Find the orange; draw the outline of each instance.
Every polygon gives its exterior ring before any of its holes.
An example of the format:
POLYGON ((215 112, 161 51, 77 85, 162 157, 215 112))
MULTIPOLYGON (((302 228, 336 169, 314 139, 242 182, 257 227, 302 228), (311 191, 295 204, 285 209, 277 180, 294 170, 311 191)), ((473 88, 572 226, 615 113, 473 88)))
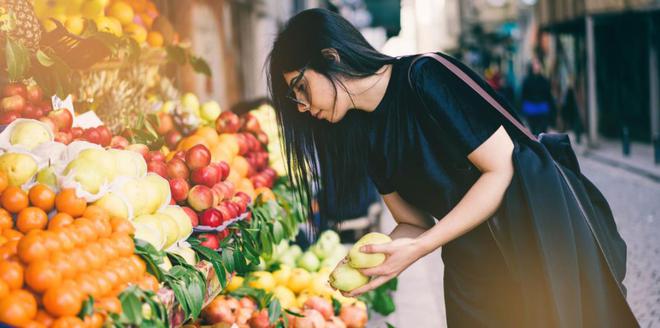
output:
POLYGON ((75 247, 75 245, 69 236, 69 235, 65 229, 61 228, 56 228, 52 230, 53 234, 57 240, 59 245, 59 248, 63 251, 69 251, 75 247))
POLYGON ((66 213, 60 212, 62 213, 58 213, 52 217, 48 223, 48 229, 51 230, 57 227, 65 227, 70 225, 73 223, 74 219, 72 216, 66 213))
POLYGON ((108 221, 109 219, 109 215, 106 210, 98 206, 94 205, 87 206, 82 216, 91 220, 95 220, 98 219, 104 221, 108 221))
POLYGON ((125 219, 121 218, 113 218, 109 220, 112 228, 112 232, 117 232, 124 233, 129 235, 133 235, 134 233, 134 228, 133 224, 129 221, 125 219))
POLYGON ((34 261, 47 258, 48 254, 48 250, 46 246, 43 241, 41 236, 37 234, 31 234, 21 239, 18 244, 17 254, 20 259, 25 263, 30 263, 34 261))
POLYGON ((54 321, 52 326, 50 327, 53 328, 81 328, 85 327, 84 322, 79 318, 75 316, 71 315, 69 316, 65 316, 61 317, 54 321))
POLYGON ((35 229, 41 230, 45 229, 48 222, 48 218, 45 211, 38 207, 27 207, 20 211, 17 217, 16 225, 18 230, 24 233, 28 232, 35 229))
POLYGON ((18 240, 22 238, 24 234, 16 230, 10 229, 4 229, 2 233, 2 235, 8 239, 10 241, 14 240, 18 240))
POLYGON ((55 200, 55 192, 51 188, 44 184, 35 184, 30 190, 28 194, 29 200, 32 205, 38 207, 47 212, 54 208, 55 200))
POLYGON ((74 226, 72 225, 65 228, 64 229, 68 236, 71 241, 73 242, 74 246, 79 246, 85 244, 86 242, 85 238, 82 235, 78 234, 78 229, 74 226))
POLYGON ((68 255, 68 260, 70 264, 74 271, 78 273, 85 272, 89 271, 89 264, 85 256, 83 251, 79 249, 73 249, 68 255))
POLYGON ((12 258, 12 257, 16 255, 11 253, 13 252, 8 248, 3 246, 1 247, 0 248, 0 261, 8 260, 12 258))
POLYGON ((105 297, 98 299, 95 303, 95 307, 103 311, 105 311, 109 313, 116 313, 118 314, 122 312, 122 308, 120 300, 116 297, 105 297))
POLYGON ((1 193, 7 188, 8 184, 8 178, 5 172, 4 171, 0 171, 0 193, 1 193))
POLYGON ((208 148, 210 148, 204 137, 197 135, 192 135, 190 136, 182 139, 180 143, 177 146, 176 150, 187 150, 198 144, 201 144, 208 148))
POLYGON ((111 270, 104 269, 102 272, 104 276, 108 281, 112 289, 119 286, 121 282, 118 274, 111 270))
POLYGON ((79 313, 82 305, 81 293, 77 291, 75 287, 70 284, 61 284, 50 288, 43 294, 43 304, 46 310, 51 314, 55 316, 74 316, 79 313))
POLYGON ((74 217, 78 217, 83 214, 87 206, 87 204, 85 200, 76 196, 74 189, 63 189, 56 195, 55 200, 55 205, 58 211, 66 213, 74 217))
POLYGON ((94 295, 95 298, 98 298, 107 295, 112 289, 113 288, 107 278, 97 270, 93 270, 90 274, 95 280, 96 285, 97 289, 97 295, 94 295))
POLYGON ((124 1, 117 1, 112 4, 108 10, 108 16, 116 18, 122 25, 126 25, 132 22, 135 14, 132 7, 124 1))
POLYGON ((112 240, 108 238, 100 238, 97 242, 102 249, 102 251, 106 254, 107 260, 113 260, 119 256, 118 250, 116 249, 112 240))
POLYGON ((109 266, 108 269, 114 272, 119 278, 120 283, 126 283, 131 281, 131 273, 127 268, 117 265, 113 266, 109 266))
POLYGON ((78 286, 81 291, 85 296, 86 299, 88 295, 98 295, 98 289, 96 285, 96 281, 94 278, 87 274, 82 274, 77 278, 77 282, 78 286))
POLYGON ((34 319, 34 321, 38 322, 42 324, 47 327, 49 327, 53 324, 54 320, 52 316, 50 316, 46 311, 39 309, 34 319))
POLYGON ((17 290, 12 292, 4 298, 0 300, 0 322, 13 326, 23 326, 27 324, 36 316, 37 310, 37 305, 33 295, 28 292, 21 290, 17 290))
POLYGON ((132 238, 127 235, 119 233, 112 233, 111 240, 113 241, 115 248, 120 256, 124 257, 125 256, 130 256, 134 251, 134 242, 132 238))
POLYGON ((52 265, 48 260, 43 259, 30 263, 25 272, 25 282, 31 289, 37 292, 42 292, 55 286, 59 285, 62 279, 60 272, 57 270, 53 270, 52 265))
POLYGON ((47 326, 42 323, 35 320, 29 322, 25 325, 21 327, 23 328, 46 328, 47 326))
POLYGON ((0 280, 0 300, 9 294, 10 290, 8 285, 4 280, 0 280))
POLYGON ((50 262, 54 270, 58 271, 63 279, 69 279, 74 277, 76 273, 76 268, 74 267, 69 259, 69 255, 64 253, 56 253, 51 256, 50 262))
POLYGON ((23 279, 24 269, 19 263, 15 262, 6 261, 2 261, 0 264, 0 279, 6 283, 10 290, 20 289, 23 285, 23 279))
POLYGON ((103 326, 105 320, 103 316, 99 313, 95 313, 90 316, 86 316, 84 319, 84 323, 85 327, 90 328, 99 328, 103 326))
POLYGON ((158 281, 153 275, 149 274, 145 274, 143 278, 139 281, 138 285, 141 289, 145 290, 149 290, 155 292, 157 292, 159 288, 159 283, 158 281))
POLYGON ((231 168, 232 171, 236 171, 237 174, 241 177, 246 177, 249 170, 250 163, 243 157, 241 156, 236 156, 230 164, 231 168))
POLYGON ((53 231, 42 231, 44 232, 40 235, 42 236, 42 241, 49 253, 53 253, 57 252, 61 250, 61 246, 59 237, 57 233, 53 231))
POLYGON ((20 188, 15 186, 10 186, 5 189, 0 198, 0 202, 3 208, 12 213, 17 213, 28 206, 28 197, 26 193, 20 188))
POLYGON ((7 249, 11 255, 17 254, 18 246, 18 240, 10 240, 12 241, 7 241, 3 246, 3 248, 7 249))
POLYGON ((88 242, 95 241, 98 237, 96 230, 92 221, 88 219, 83 217, 75 220, 73 225, 77 232, 79 234, 88 242))
POLYGON ((10 213, 3 209, 0 209, 0 229, 11 229, 13 226, 13 220, 10 213))
POLYGON ((100 268, 106 264, 107 259, 107 255, 104 251, 103 247, 97 243, 90 243, 84 250, 85 255, 91 268, 96 269, 100 268))
POLYGON ((144 274, 146 271, 146 265, 142 259, 137 255, 134 254, 129 257, 131 264, 140 275, 144 274))
POLYGON ((207 126, 202 126, 197 129, 194 134, 200 136, 205 139, 207 143, 210 147, 208 148, 213 148, 214 145, 218 143, 219 139, 219 137, 215 129, 207 126))
POLYGON ((161 33, 156 31, 150 31, 147 36, 147 42, 150 46, 155 47, 162 47, 164 43, 164 39, 161 33))

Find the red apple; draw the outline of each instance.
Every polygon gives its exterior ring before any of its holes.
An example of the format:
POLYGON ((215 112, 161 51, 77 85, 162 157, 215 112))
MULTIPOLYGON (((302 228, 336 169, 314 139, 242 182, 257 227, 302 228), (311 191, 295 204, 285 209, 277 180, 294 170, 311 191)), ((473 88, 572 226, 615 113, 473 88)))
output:
POLYGON ((348 306, 342 306, 339 317, 345 323, 348 328, 358 328, 365 327, 368 320, 366 310, 362 309, 355 305, 348 306))
POLYGON ((240 206, 234 204, 230 201, 228 200, 224 200, 218 207, 220 208, 224 207, 228 208, 229 218, 234 218, 238 216, 239 214, 240 206))
POLYGON ((70 131, 73 121, 73 117, 71 113, 66 109, 59 109, 57 110, 51 111, 48 115, 54 122, 56 126, 59 131, 70 131))
POLYGON ((248 205, 242 198, 234 196, 235 197, 231 198, 231 201, 233 204, 237 204, 238 208, 238 212, 242 214, 243 213, 247 210, 247 205, 248 205))
POLYGON ((99 133, 98 129, 94 128, 89 128, 84 130, 83 135, 82 137, 86 140, 92 143, 94 143, 100 145, 101 139, 100 133, 99 133))
POLYGON ((235 133, 239 131, 240 125, 240 120, 238 116, 232 112, 228 111, 224 111, 226 112, 222 112, 216 120, 216 130, 219 134, 222 133, 235 133))
POLYGON ((188 166, 191 170, 208 166, 211 160, 211 154, 209 150, 204 145, 198 144, 187 150, 185 156, 185 161, 188 166))
POLYGON ((219 205, 214 208, 219 211, 222 215, 223 222, 233 219, 236 217, 234 214, 232 209, 228 206, 227 205, 223 205, 223 203, 220 203, 219 205))
POLYGON ((25 85, 21 83, 15 82, 17 83, 10 83, 6 85, 3 89, 3 96, 8 97, 14 96, 15 95, 19 95, 23 98, 27 98, 27 89, 25 85))
POLYGON ((262 132, 259 122, 255 116, 249 113, 248 113, 243 116, 245 120, 243 127, 243 130, 248 131, 254 133, 262 132))
POLYGON ((54 137, 54 141, 57 142, 67 145, 73 141, 73 138, 70 132, 65 132, 59 131, 55 133, 54 137))
POLYGON ((301 314, 304 316, 295 318, 296 328, 325 328, 325 321, 323 315, 317 311, 313 309, 307 309, 301 314))
POLYGON ((199 222, 199 219, 197 213, 192 209, 188 207, 184 206, 180 207, 184 210, 189 217, 191 221, 191 223, 193 227, 198 226, 199 222))
POLYGON ((176 148, 177 145, 182 138, 182 136, 180 132, 176 130, 172 130, 167 133, 165 137, 165 141, 168 147, 172 149, 176 148))
POLYGON ((43 92, 41 88, 37 85, 31 85, 27 87, 27 100, 33 103, 37 103, 37 102, 42 100, 43 96, 43 92))
POLYGON ((203 242, 201 242, 201 245, 211 249, 215 250, 219 248, 219 241, 216 234, 212 233, 203 233, 198 236, 198 239, 203 242))
POLYGON ((101 146, 106 147, 110 145, 112 140, 112 133, 108 127, 104 125, 96 128, 96 129, 99 134, 99 141, 101 146))
POLYGON ((256 137, 259 142, 263 145, 268 145, 269 143, 268 135, 265 132, 261 131, 260 132, 256 134, 256 137))
POLYGON ((230 167, 228 163, 224 161, 219 161, 221 162, 217 163, 217 166, 222 169, 222 176, 221 180, 224 181, 228 176, 230 171, 230 167))
POLYGON ((219 202, 228 198, 227 193, 226 193, 228 190, 224 184, 220 183, 216 183, 211 189, 217 195, 219 202))
POLYGON ((239 155, 241 155, 241 156, 245 154, 249 151, 249 146, 248 142, 243 134, 237 134, 236 137, 237 142, 239 146, 239 155))
POLYGON ((51 119, 47 117, 41 117, 40 116, 39 121, 47 125, 54 133, 57 132, 55 125, 51 119))
POLYGON ((222 184, 223 182, 226 186, 228 190, 226 194, 228 199, 229 198, 232 197, 236 192, 235 185, 230 181, 223 181, 222 184))
POLYGON ((165 160, 165 156, 161 151, 157 150, 153 151, 151 151, 144 155, 145 161, 150 162, 148 161, 153 161, 164 162, 165 160))
MULTIPOLYGON (((252 316, 248 322, 250 328, 269 328, 270 326, 269 320, 268 313, 266 309, 264 309, 257 312, 254 312, 252 316)), ((319 326, 319 328, 323 327, 319 326)))
POLYGON ((170 186, 172 197, 177 202, 183 201, 187 199, 190 187, 188 183, 185 179, 181 178, 175 178, 168 181, 170 186))
POLYGON ((162 112, 157 113, 158 119, 158 127, 156 128, 156 132, 160 135, 164 136, 174 128, 174 122, 172 117, 170 114, 162 112))
POLYGON ((193 170, 191 174, 191 180, 196 184, 200 185, 204 185, 208 187, 211 187, 216 184, 219 180, 218 175, 218 171, 213 167, 211 165, 199 168, 193 170))
POLYGON ((209 208, 202 213, 200 217, 200 224, 204 226, 217 227, 222 224, 223 220, 222 213, 216 209, 214 208, 209 208))
POLYGON ((207 186, 203 185, 196 185, 190 189, 188 196, 188 203, 195 211, 200 212, 205 210, 211 207, 213 202, 213 195, 211 191, 207 186))
POLYGON ((325 299, 318 296, 312 296, 304 303, 304 307, 307 308, 316 310, 323 315, 325 320, 329 320, 334 314, 333 307, 331 303, 325 299))
POLYGON ((225 229, 217 233, 217 236, 220 241, 221 241, 228 237, 229 235, 229 229, 225 229))
POLYGON ((142 144, 131 144, 125 149, 130 150, 139 153, 143 156, 145 156, 149 151, 149 149, 146 145, 142 144))
POLYGON ((128 140, 122 136, 113 136, 110 143, 110 147, 118 149, 125 149, 129 144, 128 140))
POLYGON ((164 162, 158 161, 152 161, 154 160, 147 162, 147 171, 155 173, 166 179, 167 179, 168 176, 167 171, 167 166, 164 162))
MULTIPOLYGON (((228 324, 232 324, 235 322, 236 318, 232 310, 227 303, 225 299, 219 297, 215 299, 204 308, 201 314, 203 319, 208 323, 213 325, 228 324)), ((208 235, 203 233, 200 237, 203 235, 208 235)))
POLYGON ((269 182, 267 177, 263 175, 259 174, 258 175, 254 175, 254 176, 250 178, 254 187, 254 188, 267 187, 269 186, 269 182))
POLYGON ((82 128, 78 127, 74 127, 70 129, 70 131, 72 134, 73 138, 78 138, 83 136, 84 131, 82 128))
POLYGON ((170 178, 175 178, 188 179, 189 175, 189 170, 184 161, 178 158, 172 158, 167 164, 167 173, 170 178))
POLYGON ((241 198, 242 200, 246 205, 250 203, 251 201, 251 200, 250 196, 243 192, 238 191, 234 196, 238 198, 241 198))
POLYGON ((34 104, 40 108, 44 113, 44 115, 46 115, 52 111, 52 104, 51 102, 46 100, 43 100, 38 102, 32 103, 34 104))
POLYGON ((26 99, 22 96, 18 94, 2 98, 0 104, 0 108, 4 111, 17 111, 22 112, 27 104, 26 99))
POLYGON ((257 309, 257 305, 255 301, 252 298, 245 296, 239 300, 240 307, 243 308, 247 308, 253 310, 253 311, 257 309))
POLYGON ((32 119, 37 119, 41 116, 38 116, 39 112, 37 107, 31 104, 26 104, 23 109, 22 112, 22 117, 32 119))

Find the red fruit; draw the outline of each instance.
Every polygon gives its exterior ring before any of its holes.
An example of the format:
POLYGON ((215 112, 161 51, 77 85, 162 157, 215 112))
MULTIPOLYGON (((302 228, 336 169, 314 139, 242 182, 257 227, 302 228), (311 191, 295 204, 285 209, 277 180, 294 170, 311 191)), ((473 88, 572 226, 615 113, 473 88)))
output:
POLYGON ((237 216, 232 214, 234 214, 233 209, 226 205, 222 203, 215 207, 216 211, 217 210, 222 214, 223 222, 226 221, 233 219, 237 216))
POLYGON ((235 133, 239 131, 240 125, 240 120, 238 116, 232 112, 228 111, 224 111, 226 112, 222 112, 216 120, 216 131, 219 133, 235 133))
POLYGON ((246 205, 250 203, 251 201, 251 200, 250 196, 243 192, 238 191, 234 196, 238 198, 241 198, 242 200, 246 205))
POLYGON ((124 149, 129 146, 129 141, 125 138, 122 136, 113 136, 110 143, 110 147, 117 149, 124 149))
POLYGON ((264 132, 262 131, 256 134, 256 136, 257 140, 263 145, 268 145, 269 143, 268 135, 264 132))
POLYGON ((43 92, 41 88, 37 85, 31 85, 27 87, 27 97, 26 95, 27 100, 33 103, 37 103, 37 102, 42 100, 43 96, 43 92))
POLYGON ((19 95, 23 98, 27 98, 27 89, 25 85, 21 83, 8 83, 3 89, 3 96, 8 97, 14 96, 15 95, 19 95))
POLYGON ((211 191, 213 195, 213 205, 211 206, 217 206, 223 200, 224 196, 221 191, 216 188, 215 189, 215 186, 211 188, 211 191))
POLYGON ((259 174, 258 175, 254 175, 254 176, 250 178, 255 189, 256 188, 265 187, 269 187, 269 181, 267 177, 263 175, 259 174))
POLYGON ((304 305, 305 308, 313 309, 317 311, 322 314, 325 320, 329 320, 334 314, 333 308, 331 303, 325 299, 318 296, 313 296, 308 298, 304 305))
POLYGON ((211 249, 215 250, 219 248, 219 241, 216 234, 212 233, 203 233, 198 236, 198 238, 201 242, 201 245, 211 249))
POLYGON ((167 113, 159 112, 157 116, 158 116, 158 127, 156 128, 156 132, 160 135, 164 136, 174 128, 174 123, 173 119, 171 115, 167 113))
POLYGON ((187 199, 190 187, 188 183, 185 179, 181 178, 176 178, 169 180, 170 189, 171 189, 172 198, 177 202, 183 201, 187 199))
POLYGON ((217 236, 220 241, 221 241, 228 237, 229 235, 229 229, 225 229, 217 233, 217 236))
POLYGON ((164 162, 165 160, 165 155, 161 152, 158 150, 154 150, 156 151, 151 151, 144 155, 145 161, 149 162, 151 161, 164 162))
POLYGON ((66 109, 59 109, 51 112, 47 116, 52 119, 56 126, 59 131, 69 131, 73 123, 73 117, 71 113, 66 109))
POLYGON ((52 111, 52 104, 50 101, 44 100, 42 100, 38 102, 33 103, 36 105, 44 112, 44 115, 46 115, 52 111))
POLYGON ((74 127, 70 129, 71 135, 72 133, 73 138, 78 138, 83 136, 84 131, 82 128, 78 127, 74 127))
POLYGON ((165 137, 165 141, 168 147, 172 149, 176 148, 176 146, 182 138, 182 136, 180 132, 176 130, 172 130, 167 133, 165 137))
POLYGON ((240 307, 243 308, 247 308, 252 310, 256 310, 257 306, 255 301, 249 297, 245 296, 239 300, 240 307))
POLYGON ((211 191, 207 186, 201 185, 196 185, 190 189, 187 200, 189 205, 196 211, 199 212, 203 211, 211 207, 213 202, 213 195, 211 191))
POLYGON ((229 306, 224 298, 218 297, 212 301, 209 305, 204 308, 202 312, 202 317, 207 323, 215 325, 224 323, 230 325, 235 322, 236 318, 232 310, 229 306))
POLYGON ((184 210, 189 217, 191 221, 192 226, 194 227, 198 226, 199 222, 198 216, 196 212, 192 209, 188 207, 184 206, 180 207, 184 210))
POLYGON ((22 111, 22 117, 32 119, 37 119, 40 117, 39 114, 43 114, 43 112, 37 109, 39 108, 31 104, 26 104, 22 111))
POLYGON ((26 100, 23 96, 16 94, 18 95, 14 95, 2 98, 2 100, 0 103, 0 107, 4 111, 15 111, 22 112, 27 104, 26 100))
POLYGON ((110 145, 112 140, 112 133, 108 127, 106 126, 100 126, 96 128, 96 129, 99 135, 99 141, 101 146, 106 147, 110 145))
POLYGON ((236 192, 235 185, 230 181, 223 181, 222 184, 223 182, 226 186, 228 190, 225 194, 227 197, 228 198, 232 197, 235 193, 236 192))
POLYGON ((56 132, 54 137, 54 141, 67 145, 73 141, 73 138, 70 132, 65 132, 59 131, 57 132, 56 132))
POLYGON ((226 209, 227 216, 223 211, 223 216, 227 219, 231 219, 236 217, 241 213, 237 213, 239 212, 239 207, 234 207, 236 206, 232 205, 230 201, 226 200, 216 207, 220 210, 225 209, 226 209))
POLYGON ((216 195, 218 199, 218 201, 221 201, 226 199, 229 197, 226 193, 227 190, 224 184, 220 183, 216 183, 211 189, 212 189, 212 192, 216 193, 216 195))
POLYGON ((189 175, 189 170, 184 161, 176 157, 172 159, 167 163, 167 173, 170 178, 175 178, 188 179, 189 175))
POLYGON ((346 324, 347 328, 358 328, 365 327, 368 320, 366 310, 362 309, 355 305, 348 306, 342 306, 340 313, 340 319, 346 324))
POLYGON ((142 144, 131 144, 125 149, 136 152, 140 154, 144 157, 149 151, 149 149, 146 145, 142 144))
POLYGON ((256 134, 257 133, 262 131, 259 122, 256 117, 249 113, 248 113, 244 115, 245 122, 244 123, 243 129, 246 131, 251 132, 256 134))
POLYGON ((147 167, 147 171, 149 172, 153 172, 161 176, 162 177, 167 179, 167 167, 165 163, 160 161, 153 161, 153 160, 148 162, 147 167))
POLYGON ((224 161, 219 161, 221 162, 217 163, 217 166, 222 169, 222 176, 221 180, 224 181, 228 176, 230 171, 230 167, 228 163, 224 161))
POLYGON ((217 169, 209 165, 204 167, 195 169, 192 171, 191 178, 194 184, 203 185, 208 186, 206 187, 211 187, 216 184, 219 180, 218 173, 217 169))
POLYGON ((0 124, 5 125, 9 124, 18 118, 22 117, 21 116, 20 112, 16 111, 9 111, 1 113, 0 114, 0 124))
POLYGON ((239 155, 243 156, 244 155, 249 151, 249 145, 247 140, 244 135, 244 134, 241 133, 236 135, 236 139, 239 146, 239 155))
POLYGON ((222 224, 223 220, 222 213, 216 209, 214 208, 210 208, 206 210, 205 210, 200 217, 200 224, 204 226, 216 227, 222 224))
POLYGON ((176 158, 180 159, 185 162, 185 156, 186 152, 182 150, 175 152, 174 158, 176 158))
POLYGON ((301 314, 304 316, 295 318, 296 328, 320 328, 325 327, 325 321, 323 315, 317 311, 313 309, 307 309, 301 314))
POLYGON ((49 118, 47 117, 40 117, 39 120, 41 122, 49 126, 49 127, 54 133, 57 132, 54 122, 49 118))
POLYGON ((194 146, 187 151, 185 155, 185 161, 188 166, 191 170, 204 167, 209 165, 211 160, 211 154, 207 147, 203 145, 199 144, 194 146))
POLYGON ((232 203, 237 205, 238 207, 238 212, 240 213, 244 213, 247 209, 247 203, 245 203, 243 199, 239 197, 233 197, 231 200, 232 203))
MULTIPOLYGON (((269 328, 270 326, 268 315, 268 313, 266 309, 264 309, 257 312, 254 312, 248 323, 251 328, 269 328)), ((324 326, 320 325, 319 328, 324 326)))
POLYGON ((100 135, 97 130, 96 128, 88 128, 83 131, 82 139, 87 140, 87 141, 93 143, 101 145, 100 144, 100 135))

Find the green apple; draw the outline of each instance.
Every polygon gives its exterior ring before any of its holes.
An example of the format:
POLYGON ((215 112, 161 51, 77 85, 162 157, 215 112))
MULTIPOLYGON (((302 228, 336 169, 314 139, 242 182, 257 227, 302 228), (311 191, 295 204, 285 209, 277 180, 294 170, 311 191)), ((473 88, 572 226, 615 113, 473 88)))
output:
POLYGON ((334 245, 336 245, 340 244, 340 237, 338 233, 333 230, 327 230, 320 234, 318 241, 316 242, 326 243, 334 245))
POLYGON ((57 176, 55 172, 55 170, 53 166, 47 166, 43 168, 37 173, 36 179, 38 183, 44 184, 54 189, 57 187, 57 176))
POLYGON ((201 118, 209 122, 213 122, 217 119, 221 112, 221 109, 219 105, 216 101, 209 101, 202 104, 201 109, 201 118))
POLYGON ((24 120, 14 125, 10 135, 10 143, 13 145, 20 145, 30 150, 42 143, 53 140, 52 132, 48 129, 46 125, 38 121, 32 120, 24 120))
POLYGON ((286 253, 279 257, 278 261, 281 265, 285 265, 291 267, 295 267, 296 265, 296 258, 291 254, 286 253))
POLYGON ((27 154, 19 153, 5 153, 0 156, 0 170, 6 174, 8 179, 8 185, 13 186, 20 186, 29 181, 37 173, 38 167, 36 162, 33 157, 27 154))
POLYGON ((139 153, 128 150, 110 149, 106 151, 114 157, 115 172, 115 176, 137 177, 141 177, 145 175, 147 171, 147 165, 143 157, 139 153))
POLYGON ((304 252, 300 258, 298 258, 297 263, 298 267, 306 269, 308 271, 312 272, 317 271, 320 266, 320 262, 319 260, 313 252, 310 251, 304 252))
POLYGON ((115 174, 115 165, 114 157, 112 154, 101 148, 89 148, 81 151, 78 155, 77 159, 86 159, 90 161, 97 166, 97 170, 107 178, 107 181, 113 181, 115 174))
POLYGON ((182 257, 186 262, 187 263, 193 266, 197 263, 196 252, 189 247, 173 246, 168 252, 176 254, 182 257))
POLYGON ((369 254, 361 252, 360 249, 362 246, 374 244, 382 244, 391 242, 392 240, 389 236, 381 233, 372 232, 367 234, 358 240, 352 247, 349 252, 349 264, 354 268, 368 268, 376 266, 385 261, 385 254, 369 254))
POLYGON ((94 162, 85 158, 76 158, 67 165, 64 171, 64 175, 69 175, 77 182, 81 185, 84 190, 92 194, 95 194, 99 192, 100 188, 107 180, 104 174, 98 168, 97 163, 94 162))
POLYGON ((291 245, 285 252, 285 254, 287 254, 297 260, 298 257, 303 253, 301 248, 297 245, 291 245))
POLYGON ((93 204, 106 210, 111 218, 129 219, 129 211, 126 203, 118 196, 112 192, 108 192, 102 197, 93 204))
POLYGON ((179 228, 177 223, 170 215, 162 213, 157 213, 152 215, 158 218, 163 231, 166 237, 166 241, 163 247, 167 248, 172 245, 178 240, 180 233, 179 228))
POLYGON ((347 292, 355 289, 364 285, 369 281, 369 277, 364 275, 356 269, 353 268, 345 263, 341 263, 343 264, 338 265, 332 273, 329 278, 329 282, 332 287, 339 290, 347 292))
POLYGON ((181 101, 181 103, 186 111, 186 112, 191 113, 198 117, 200 116, 199 108, 200 106, 199 100, 195 94, 191 93, 186 93, 182 96, 181 101))
POLYGON ((179 234, 178 239, 186 238, 192 233, 193 229, 192 224, 189 217, 186 213, 180 206, 174 205, 167 205, 162 209, 158 212, 160 213, 168 215, 177 223, 179 230, 179 234))

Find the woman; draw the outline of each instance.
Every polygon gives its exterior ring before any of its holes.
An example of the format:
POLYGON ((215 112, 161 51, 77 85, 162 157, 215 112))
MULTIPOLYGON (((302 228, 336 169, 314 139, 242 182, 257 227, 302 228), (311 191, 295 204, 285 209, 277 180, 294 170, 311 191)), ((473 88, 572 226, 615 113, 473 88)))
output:
MULTIPOLYGON (((384 264, 362 271, 373 278, 368 284, 349 293, 354 296, 375 288, 400 273, 417 260, 441 246, 445 270, 444 282, 448 325, 452 327, 633 327, 637 324, 626 302, 621 282, 625 271, 625 247, 610 216, 589 207, 588 212, 605 219, 594 223, 581 219, 577 203, 569 198, 565 184, 561 184, 549 154, 541 144, 526 138, 481 97, 440 63, 430 58, 415 60, 415 56, 392 58, 373 49, 353 26, 341 17, 325 10, 315 9, 299 13, 289 21, 274 42, 268 65, 269 86, 283 136, 291 177, 308 198, 313 185, 320 185, 320 214, 327 213, 328 195, 335 195, 331 202, 347 209, 358 203, 368 177, 374 182, 398 224, 391 234, 394 241, 389 244, 364 246, 362 251, 388 254, 384 264)), ((443 55, 500 101, 481 79, 455 60, 443 55)), ((595 193, 593 185, 587 184, 578 191, 595 193)), ((569 172, 569 178, 576 181, 584 177, 569 172)))

